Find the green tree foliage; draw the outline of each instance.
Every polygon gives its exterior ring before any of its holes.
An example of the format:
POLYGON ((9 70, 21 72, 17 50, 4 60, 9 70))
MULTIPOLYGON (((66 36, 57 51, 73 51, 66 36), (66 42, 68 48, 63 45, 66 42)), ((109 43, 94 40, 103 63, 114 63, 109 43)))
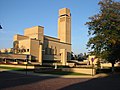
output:
POLYGON ((89 28, 89 31, 88 32, 91 37, 90 38, 87 44, 87 47, 91 50, 92 54, 96 55, 96 56, 101 58, 101 57, 107 60, 112 63, 112 65, 114 64, 116 60, 120 60, 120 2, 116 2, 112 0, 103 0, 98 3, 100 5, 100 9, 99 13, 89 18, 91 20, 88 22, 86 22, 86 26, 87 24, 89 28))

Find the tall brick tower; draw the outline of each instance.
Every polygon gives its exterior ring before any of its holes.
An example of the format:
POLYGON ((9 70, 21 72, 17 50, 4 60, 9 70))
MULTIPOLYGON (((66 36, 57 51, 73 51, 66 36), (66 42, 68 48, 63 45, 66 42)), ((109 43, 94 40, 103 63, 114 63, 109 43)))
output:
POLYGON ((71 14, 69 9, 67 8, 63 8, 59 10, 59 14, 58 23, 58 38, 59 38, 61 42, 63 42, 71 44, 71 14))

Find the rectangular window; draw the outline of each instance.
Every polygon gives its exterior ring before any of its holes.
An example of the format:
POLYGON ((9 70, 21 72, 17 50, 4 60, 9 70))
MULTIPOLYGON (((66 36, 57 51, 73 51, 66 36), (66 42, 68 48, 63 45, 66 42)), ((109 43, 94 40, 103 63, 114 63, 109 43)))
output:
POLYGON ((27 52, 29 52, 29 49, 27 49, 27 52))

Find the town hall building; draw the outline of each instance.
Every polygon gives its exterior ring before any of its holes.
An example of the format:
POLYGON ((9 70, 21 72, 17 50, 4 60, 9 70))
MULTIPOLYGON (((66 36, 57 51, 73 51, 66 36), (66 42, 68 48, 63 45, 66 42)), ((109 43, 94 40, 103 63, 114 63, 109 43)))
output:
POLYGON ((57 38, 45 35, 44 34, 44 27, 42 26, 37 26, 25 29, 24 31, 24 35, 20 35, 18 34, 14 35, 13 44, 13 53, 17 55, 19 54, 22 55, 29 55, 29 59, 32 61, 33 60, 40 63, 42 65, 44 63, 58 62, 61 65, 65 65, 67 64, 67 60, 70 60, 71 58, 71 14, 69 9, 67 8, 63 8, 59 10, 58 25, 58 36, 57 38))

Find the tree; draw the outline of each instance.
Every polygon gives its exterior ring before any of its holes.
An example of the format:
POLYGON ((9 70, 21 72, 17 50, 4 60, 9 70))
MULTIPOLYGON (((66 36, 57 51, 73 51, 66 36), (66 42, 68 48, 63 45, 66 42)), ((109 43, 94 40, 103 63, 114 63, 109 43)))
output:
POLYGON ((83 55, 84 60, 85 60, 89 57, 88 56, 85 52, 83 55))
POLYGON ((103 0, 98 3, 100 5, 100 9, 99 13, 89 18, 91 20, 88 22, 86 22, 86 25, 88 25, 89 30, 88 32, 90 37, 88 43, 87 42, 87 47, 90 48, 91 52, 91 54, 93 54, 97 56, 98 58, 102 58, 107 60, 112 63, 112 70, 113 72, 115 62, 116 60, 120 60, 120 2, 116 2, 112 0, 103 0))

